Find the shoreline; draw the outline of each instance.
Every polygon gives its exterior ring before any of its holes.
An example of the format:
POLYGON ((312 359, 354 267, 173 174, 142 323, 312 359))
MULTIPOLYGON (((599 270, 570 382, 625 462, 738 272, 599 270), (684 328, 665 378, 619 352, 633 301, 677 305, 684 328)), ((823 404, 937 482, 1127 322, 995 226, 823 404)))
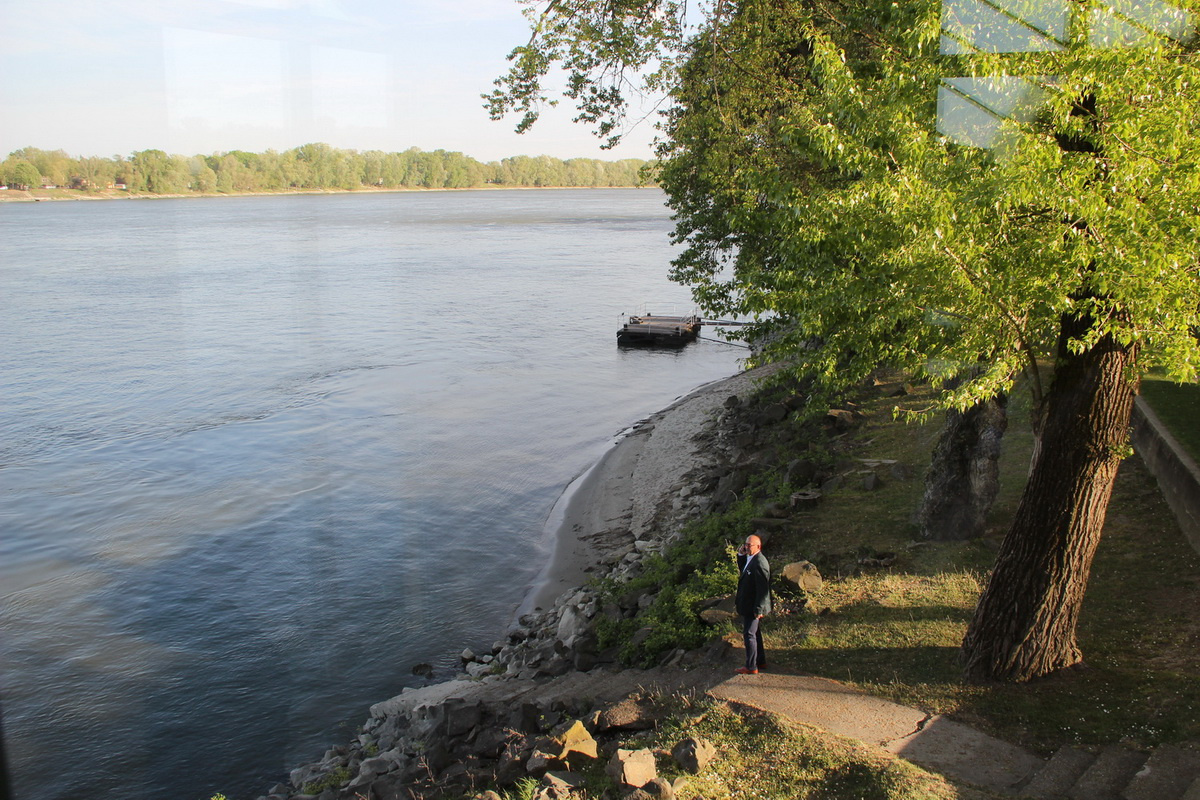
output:
POLYGON ((723 640, 689 652, 677 650, 652 669, 621 666, 617 647, 600 650, 595 626, 604 617, 635 615, 644 597, 603 601, 598 588, 587 583, 592 576, 622 582, 642 572, 645 559, 662 552, 681 536, 686 523, 712 510, 711 488, 716 475, 728 468, 728 450, 720 426, 731 408, 740 407, 777 365, 768 365, 703 384, 617 435, 612 446, 563 490, 543 528, 553 538, 551 555, 526 594, 516 616, 487 653, 463 650, 457 674, 434 676, 428 665, 415 665, 429 681, 369 706, 369 718, 347 744, 329 749, 321 760, 299 765, 260 800, 311 800, 305 787, 328 786, 342 798, 363 790, 383 798, 433 797, 412 787, 431 788, 466 779, 510 785, 524 776, 539 777, 545 769, 545 754, 535 754, 537 741, 570 714, 578 720, 608 704, 629 701, 630 694, 651 686, 703 692, 727 674, 721 663, 731 645, 723 640), (463 753, 518 735, 522 747, 501 752, 488 745, 474 773, 465 776, 463 753))
POLYGON ((602 456, 568 485, 549 514, 545 529, 552 542, 550 557, 518 608, 515 617, 550 610, 563 595, 581 588, 593 575, 631 553, 663 547, 661 523, 679 510, 686 475, 703 465, 702 446, 694 440, 705 432, 730 395, 746 395, 763 371, 759 369, 741 372, 700 386, 627 429, 602 456))
POLYGON ((457 188, 443 187, 405 187, 383 188, 362 187, 354 189, 300 189, 265 191, 211 192, 194 192, 169 194, 133 193, 122 190, 105 190, 101 193, 91 193, 81 190, 35 190, 51 192, 77 192, 67 195, 34 196, 34 190, 10 190, 0 191, 0 203, 23 203, 42 202, 179 199, 288 196, 295 195, 338 195, 359 194, 494 191, 544 191, 630 189, 640 190, 661 189, 656 185, 618 186, 564 186, 489 185, 457 188))

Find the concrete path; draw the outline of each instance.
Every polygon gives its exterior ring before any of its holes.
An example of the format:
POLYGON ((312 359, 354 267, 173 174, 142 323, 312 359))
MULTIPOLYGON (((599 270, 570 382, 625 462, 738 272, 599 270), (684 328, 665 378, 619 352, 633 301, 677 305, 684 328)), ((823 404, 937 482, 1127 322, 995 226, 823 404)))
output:
POLYGON ((708 692, 716 698, 735 702, 777 714, 792 720, 872 745, 955 780, 997 793, 1012 794, 1042 768, 1045 761, 1029 752, 941 716, 935 716, 878 698, 829 679, 765 672, 755 675, 737 675, 715 685, 708 692))

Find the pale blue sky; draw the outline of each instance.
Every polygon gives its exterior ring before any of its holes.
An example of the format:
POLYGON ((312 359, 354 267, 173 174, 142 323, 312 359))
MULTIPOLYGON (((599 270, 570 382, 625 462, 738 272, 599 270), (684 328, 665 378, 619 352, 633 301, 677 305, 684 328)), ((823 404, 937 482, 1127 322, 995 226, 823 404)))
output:
POLYGON ((571 124, 572 109, 564 105, 548 110, 532 132, 521 137, 511 132, 516 120, 490 122, 479 97, 507 67, 506 54, 529 35, 516 0, 0 0, 0 157, 23 146, 65 150, 73 156, 109 156, 152 148, 185 155, 231 150, 281 150, 317 140, 342 148, 396 151, 409 148, 457 150, 484 161, 520 154, 602 158, 651 157, 652 119, 640 124, 617 150, 603 151, 587 126, 571 124))

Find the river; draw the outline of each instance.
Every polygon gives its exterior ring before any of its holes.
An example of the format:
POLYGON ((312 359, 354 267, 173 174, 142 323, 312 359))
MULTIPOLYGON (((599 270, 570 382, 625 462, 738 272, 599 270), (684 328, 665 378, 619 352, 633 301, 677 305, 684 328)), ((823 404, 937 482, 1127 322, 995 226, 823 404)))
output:
POLYGON ((0 521, 0 686, 6 749, 17 797, 40 800, 253 797, 365 721, 367 706, 420 682, 410 667, 426 661, 447 678, 463 647, 487 648, 504 629, 550 553, 549 512, 566 485, 600 455, 621 430, 699 385, 734 373, 745 350, 704 339, 679 351, 622 350, 614 345, 621 314, 643 304, 690 309, 688 291, 667 281, 671 221, 657 189, 391 193, 0 204, 0 521))

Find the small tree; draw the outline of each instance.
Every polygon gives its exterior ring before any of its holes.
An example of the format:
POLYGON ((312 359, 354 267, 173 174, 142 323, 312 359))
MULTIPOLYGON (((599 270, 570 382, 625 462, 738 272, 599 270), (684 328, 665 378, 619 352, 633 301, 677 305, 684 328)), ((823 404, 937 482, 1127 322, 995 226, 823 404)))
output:
POLYGON ((41 185, 41 175, 33 164, 23 159, 10 159, 3 164, 3 180, 10 188, 27 190, 41 185))

